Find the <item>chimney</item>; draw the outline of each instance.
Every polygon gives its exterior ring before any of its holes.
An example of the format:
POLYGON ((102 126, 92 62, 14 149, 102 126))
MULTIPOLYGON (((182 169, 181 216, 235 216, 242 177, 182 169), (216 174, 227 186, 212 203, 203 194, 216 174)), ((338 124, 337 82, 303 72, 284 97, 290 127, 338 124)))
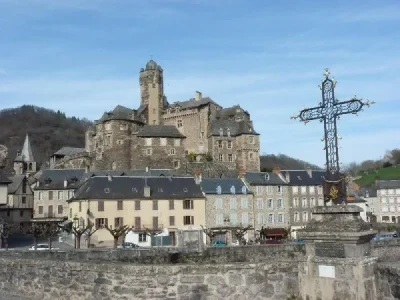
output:
POLYGON ((144 197, 149 198, 150 196, 150 187, 146 185, 144 188, 144 197))
POLYGON ((149 171, 149 167, 145 167, 147 168, 145 170, 147 174, 149 171))
POLYGON ((195 181, 195 182, 198 186, 201 182, 202 180, 202 175, 200 170, 196 170, 195 173, 195 177, 194 175, 195 181))
POLYGON ((112 180, 112 176, 111 175, 107 175, 108 181, 111 182, 112 180))
POLYGON ((242 169, 242 170, 239 171, 238 177, 239 179, 244 177, 246 173, 246 171, 242 169))
POLYGON ((202 99, 202 93, 198 91, 196 91, 195 94, 195 100, 197 101, 201 99, 202 99))
POLYGON ((290 183, 290 176, 289 172, 286 172, 285 174, 285 178, 288 183, 290 183))
POLYGON ((307 167, 306 170, 310 178, 312 178, 312 171, 310 167, 307 167))
POLYGON ((277 174, 278 176, 280 174, 281 170, 279 166, 273 168, 273 173, 277 174))
POLYGON ((66 188, 68 184, 68 182, 65 178, 64 183, 64 188, 66 188))

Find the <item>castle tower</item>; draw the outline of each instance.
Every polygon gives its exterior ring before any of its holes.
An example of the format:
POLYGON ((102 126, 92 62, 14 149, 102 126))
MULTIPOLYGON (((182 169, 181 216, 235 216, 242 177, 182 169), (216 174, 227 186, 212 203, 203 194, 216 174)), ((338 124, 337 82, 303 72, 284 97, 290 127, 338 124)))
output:
POLYGON ((37 168, 35 160, 33 156, 33 154, 30 142, 29 136, 27 133, 23 146, 22 151, 17 151, 17 156, 14 161, 14 170, 16 175, 30 174, 35 173, 37 168))
POLYGON ((155 61, 151 60, 146 64, 146 67, 140 70, 140 83, 141 101, 141 105, 147 105, 148 109, 147 124, 155 124, 157 125, 161 123, 161 117, 163 106, 164 99, 163 84, 163 69, 155 61))

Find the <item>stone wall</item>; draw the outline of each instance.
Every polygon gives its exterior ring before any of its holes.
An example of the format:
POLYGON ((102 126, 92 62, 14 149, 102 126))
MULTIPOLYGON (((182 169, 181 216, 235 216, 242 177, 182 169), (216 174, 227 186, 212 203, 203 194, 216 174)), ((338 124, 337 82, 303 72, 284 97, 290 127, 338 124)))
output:
POLYGON ((131 250, 109 251, 79 251, 51 253, 45 252, 23 252, 9 251, 0 253, 0 290, 15 295, 29 296, 31 299, 168 299, 296 299, 299 289, 297 282, 298 264, 305 260, 303 247, 293 246, 272 245, 256 247, 240 247, 221 249, 211 249, 201 254, 191 253, 182 254, 176 261, 171 262, 171 256, 177 254, 169 254, 165 251, 150 251, 148 255, 138 255, 139 251, 131 250), (100 262, 99 258, 109 258, 100 262))
POLYGON ((400 263, 396 262, 397 263, 385 263, 379 264, 375 273, 378 290, 378 295, 380 300, 389 300, 400 299, 400 263))

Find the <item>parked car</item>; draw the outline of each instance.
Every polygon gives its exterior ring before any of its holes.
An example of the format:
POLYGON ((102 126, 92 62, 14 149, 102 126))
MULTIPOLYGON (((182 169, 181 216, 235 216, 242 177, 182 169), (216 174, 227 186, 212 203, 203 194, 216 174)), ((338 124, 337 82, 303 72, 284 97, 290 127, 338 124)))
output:
MULTIPOLYGON (((50 250, 49 245, 47 244, 37 244, 36 249, 37 250, 50 250)), ((35 246, 33 245, 27 250, 35 250, 35 246)), ((55 248, 51 247, 51 250, 59 250, 59 248, 55 248)))
POLYGON ((217 240, 212 243, 212 247, 226 247, 226 245, 223 241, 217 240))
POLYGON ((118 245, 117 248, 120 249, 124 249, 135 248, 139 247, 138 245, 130 242, 125 242, 123 243, 118 245))
POLYGON ((295 239, 291 242, 294 244, 296 244, 300 245, 304 244, 304 240, 300 239, 295 239))

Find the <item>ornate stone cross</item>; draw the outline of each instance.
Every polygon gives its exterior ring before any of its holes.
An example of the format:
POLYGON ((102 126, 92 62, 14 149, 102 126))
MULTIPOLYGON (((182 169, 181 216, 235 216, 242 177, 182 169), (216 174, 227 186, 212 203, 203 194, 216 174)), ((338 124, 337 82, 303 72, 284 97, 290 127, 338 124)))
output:
POLYGON ((317 107, 302 109, 299 114, 292 117, 293 120, 299 118, 302 122, 307 123, 312 120, 320 120, 320 122, 324 122, 324 138, 321 140, 325 141, 326 161, 326 170, 325 183, 329 185, 328 189, 329 193, 325 193, 325 200, 327 201, 331 200, 337 204, 344 201, 342 188, 338 189, 339 183, 343 183, 341 177, 338 150, 338 138, 336 121, 344 114, 356 114, 360 111, 364 105, 369 106, 375 102, 364 101, 355 97, 348 101, 338 102, 334 95, 334 89, 337 83, 334 79, 329 78, 330 74, 329 70, 325 68, 325 78, 322 83, 322 86, 319 86, 322 92, 322 100, 317 107))

